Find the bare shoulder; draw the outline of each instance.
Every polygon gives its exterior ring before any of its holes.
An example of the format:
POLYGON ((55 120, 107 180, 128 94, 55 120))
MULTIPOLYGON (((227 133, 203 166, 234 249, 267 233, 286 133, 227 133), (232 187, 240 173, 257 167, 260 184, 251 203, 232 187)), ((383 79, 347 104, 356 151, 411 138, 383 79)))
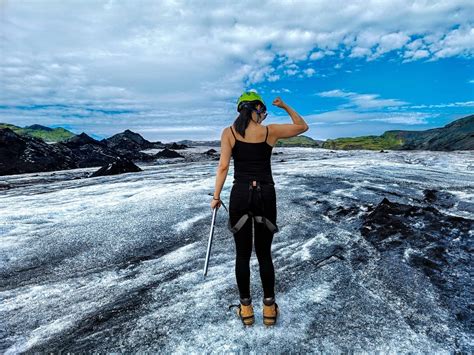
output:
POLYGON ((269 124, 266 126, 268 130, 268 134, 269 136, 271 135, 275 135, 276 131, 277 133, 278 127, 277 129, 278 124, 269 124))
POLYGON ((230 131, 230 127, 228 126, 224 128, 223 129, 221 135, 221 141, 227 143, 231 144, 231 137, 232 135, 230 131))
POLYGON ((222 137, 224 137, 230 134, 231 133, 230 131, 230 127, 228 126, 226 127, 224 127, 222 131, 222 137))

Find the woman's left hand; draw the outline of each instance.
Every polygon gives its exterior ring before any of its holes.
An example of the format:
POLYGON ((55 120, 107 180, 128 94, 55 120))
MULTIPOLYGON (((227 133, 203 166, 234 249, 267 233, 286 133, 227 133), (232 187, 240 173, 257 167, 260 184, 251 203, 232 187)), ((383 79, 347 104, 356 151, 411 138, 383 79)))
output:
POLYGON ((211 202, 211 209, 213 209, 217 206, 218 209, 221 205, 221 201, 219 198, 219 200, 215 200, 214 197, 211 202))

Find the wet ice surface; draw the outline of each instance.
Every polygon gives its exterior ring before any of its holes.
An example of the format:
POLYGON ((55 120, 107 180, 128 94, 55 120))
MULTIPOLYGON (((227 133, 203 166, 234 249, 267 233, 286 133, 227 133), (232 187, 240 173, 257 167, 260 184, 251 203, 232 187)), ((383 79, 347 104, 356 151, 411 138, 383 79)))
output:
MULTIPOLYGON (((276 298, 282 312, 276 326, 268 329, 262 324, 261 305, 262 292, 256 255, 251 258, 251 289, 257 323, 246 329, 228 305, 238 303, 238 292, 234 272, 235 248, 232 234, 226 229, 227 213, 224 208, 219 208, 207 278, 202 276, 211 219, 210 200, 214 186, 217 161, 139 166, 145 171, 115 176, 76 179, 97 168, 1 177, 14 188, 0 192, 0 267, 1 279, 0 328, 2 353, 45 351, 253 351, 257 352, 316 351, 472 351, 473 337, 440 302, 438 292, 426 276, 397 258, 390 264, 379 264, 380 253, 360 235, 359 229, 367 204, 376 205, 385 197, 394 202, 417 204, 423 197, 423 188, 449 192, 455 196, 455 205, 445 209, 437 207, 444 214, 474 219, 474 157, 472 152, 403 152, 337 151, 303 148, 274 148, 284 154, 272 156, 272 168, 276 186, 279 233, 275 234, 272 249, 276 278, 276 298), (339 219, 331 211, 341 207, 360 208, 360 213, 339 219), (368 263, 353 263, 355 249, 366 252, 368 263)), ((228 207, 233 171, 231 166, 221 197, 228 207)))

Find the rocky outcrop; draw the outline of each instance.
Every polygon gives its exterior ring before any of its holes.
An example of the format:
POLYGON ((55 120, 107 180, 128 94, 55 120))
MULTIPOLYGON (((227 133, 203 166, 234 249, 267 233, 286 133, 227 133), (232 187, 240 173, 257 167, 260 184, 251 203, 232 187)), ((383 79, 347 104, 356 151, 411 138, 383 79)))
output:
POLYGON ((160 142, 151 142, 145 139, 139 134, 128 129, 123 132, 116 134, 113 136, 99 141, 106 144, 106 146, 114 150, 120 156, 130 160, 141 161, 150 161, 154 160, 154 156, 141 152, 142 150, 158 148, 163 148, 166 146, 160 142))
POLYGON ((166 148, 175 150, 184 149, 188 148, 188 146, 184 144, 178 144, 175 142, 174 142, 170 144, 165 144, 166 148))
POLYGON ((164 149, 156 154, 155 153, 155 158, 183 158, 185 157, 176 152, 167 148, 164 149))
POLYGON ((89 167, 100 166, 114 162, 119 154, 102 142, 94 139, 83 132, 82 133, 63 142, 55 143, 60 147, 66 147, 70 149, 74 156, 77 167, 89 167))
POLYGON ((133 149, 129 151, 125 149, 114 149, 110 147, 105 143, 94 139, 83 132, 64 141, 52 144, 48 144, 41 139, 28 135, 18 134, 8 128, 2 128, 0 131, 0 175, 6 175, 36 172, 41 172, 77 168, 101 166, 113 163, 119 158, 129 160, 150 161, 156 159, 151 155, 133 149))
POLYGON ((465 285, 469 284, 469 276, 473 271, 471 260, 473 251, 472 234, 474 227, 474 220, 453 216, 440 212, 433 204, 451 205, 445 201, 447 196, 431 191, 426 191, 425 198, 430 202, 425 206, 414 206, 400 203, 392 202, 385 198, 364 218, 360 231, 363 237, 368 241, 381 253, 381 257, 392 260, 396 265, 395 259, 402 260, 410 266, 426 275, 434 286, 438 288, 442 304, 462 323, 467 327, 474 319, 466 292, 465 285))
POLYGON ((130 160, 125 158, 118 158, 118 159, 109 164, 105 165, 98 170, 91 174, 90 177, 113 175, 121 174, 131 172, 138 172, 143 170, 136 165, 130 160))
POLYGON ((75 168, 78 167, 73 153, 70 148, 66 146, 46 143, 41 139, 26 135, 20 135, 7 128, 2 128, 0 131, 0 175, 6 175, 35 172, 40 172, 75 168))
POLYGON ((147 149, 160 148, 165 148, 165 145, 160 142, 151 142, 145 139, 139 134, 128 129, 123 132, 116 134, 108 138, 101 140, 101 142, 105 143, 108 147, 114 149, 118 151, 138 151, 147 149))
POLYGON ((218 152, 216 150, 211 148, 212 149, 210 149, 203 154, 209 155, 213 155, 218 152))

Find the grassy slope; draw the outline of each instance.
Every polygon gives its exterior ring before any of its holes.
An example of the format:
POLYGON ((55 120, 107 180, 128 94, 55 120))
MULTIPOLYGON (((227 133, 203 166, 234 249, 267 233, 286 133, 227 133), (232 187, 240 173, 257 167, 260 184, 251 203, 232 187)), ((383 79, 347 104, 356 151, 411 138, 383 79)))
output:
POLYGON ((465 117, 458 119, 442 127, 429 129, 421 131, 397 130, 393 130, 387 131, 380 136, 373 135, 356 137, 340 138, 325 141, 322 148, 337 149, 370 149, 374 150, 383 149, 427 149, 431 150, 456 149, 472 149, 472 135, 474 124, 474 115, 470 115, 465 117))
POLYGON ((12 129, 16 133, 22 135, 27 134, 35 137, 40 138, 47 142, 57 142, 62 141, 76 135, 71 132, 61 127, 52 129, 53 130, 32 129, 19 127, 11 124, 4 123, 0 123, 0 128, 8 128, 12 129))
POLYGON ((386 132, 380 136, 371 135, 367 136, 351 137, 332 139, 326 140, 323 144, 323 148, 334 149, 368 149, 372 150, 387 149, 396 149, 402 146, 404 142, 402 138, 397 137, 396 133, 392 132, 386 132))
POLYGON ((302 146, 313 147, 317 147, 319 146, 318 142, 317 142, 311 138, 303 135, 299 135, 299 136, 288 138, 282 138, 278 139, 276 146, 280 147, 289 146, 302 146))

